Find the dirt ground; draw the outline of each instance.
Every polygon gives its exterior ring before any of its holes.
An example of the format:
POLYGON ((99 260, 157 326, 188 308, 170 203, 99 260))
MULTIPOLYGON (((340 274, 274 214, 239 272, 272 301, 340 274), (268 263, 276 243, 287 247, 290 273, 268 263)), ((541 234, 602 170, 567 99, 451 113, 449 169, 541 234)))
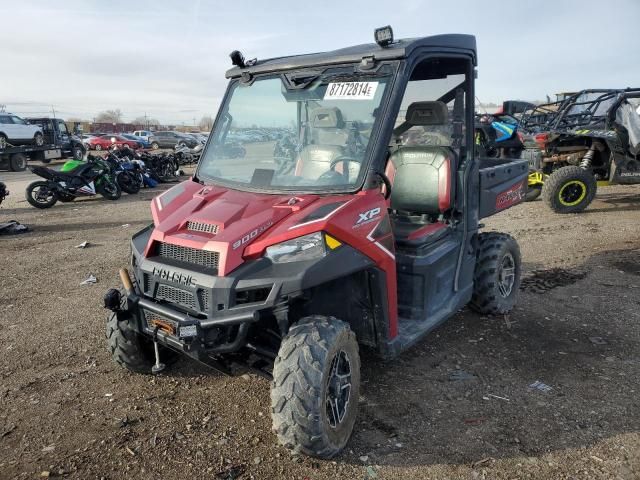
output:
POLYGON ((521 245, 525 275, 517 309, 507 318, 484 318, 466 309, 398 359, 385 363, 363 352, 363 385, 356 431, 344 454, 330 462, 294 456, 278 445, 270 430, 268 381, 253 375, 229 378, 186 359, 159 377, 131 375, 111 362, 106 349, 103 292, 118 283, 116 271, 128 261, 130 235, 150 222, 149 201, 157 189, 111 202, 98 198, 57 205, 48 211, 35 210, 23 198, 25 174, 0 173, 13 193, 0 208, 0 220, 17 219, 32 228, 28 234, 0 239, 0 479, 29 479, 47 476, 74 479, 380 479, 640 479, 640 265, 640 187, 604 187, 588 211, 579 215, 562 216, 551 214, 540 201, 521 205, 486 221, 487 228, 512 233, 521 245), (79 285, 90 273, 98 278, 96 285, 79 285), (91 243, 87 249, 73 248, 85 240, 91 243), (536 380, 551 387, 531 388, 536 380))

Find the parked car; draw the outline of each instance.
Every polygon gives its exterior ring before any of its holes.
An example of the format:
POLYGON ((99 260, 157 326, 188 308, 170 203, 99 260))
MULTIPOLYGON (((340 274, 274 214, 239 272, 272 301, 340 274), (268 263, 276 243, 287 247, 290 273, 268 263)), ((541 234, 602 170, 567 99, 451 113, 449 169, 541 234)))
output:
POLYGON ((134 149, 141 148, 141 143, 136 140, 131 140, 118 134, 106 134, 101 136, 90 139, 86 142, 88 148, 95 150, 106 150, 115 145, 119 147, 126 145, 134 149))
POLYGON ((41 147, 44 143, 44 136, 41 128, 37 125, 31 125, 26 121, 16 115, 9 113, 0 113, 0 150, 6 149, 9 144, 13 145, 34 144, 41 147))
POLYGON ((191 136, 197 140, 200 143, 204 145, 207 141, 207 136, 204 135, 198 132, 189 132, 187 135, 191 136))
POLYGON ((121 136, 127 139, 138 142, 141 146, 143 148, 150 148, 151 145, 147 138, 143 136, 138 136, 131 134, 122 134, 121 136))
POLYGON ((158 131, 153 133, 153 136, 148 139, 151 144, 151 148, 155 149, 160 148, 173 148, 177 145, 185 145, 191 148, 193 148, 200 143, 195 138, 179 132, 171 131, 158 131))
POLYGON ((153 132, 146 130, 136 130, 138 131, 134 131, 132 135, 141 139, 143 139, 148 142, 150 137, 153 135, 153 132))

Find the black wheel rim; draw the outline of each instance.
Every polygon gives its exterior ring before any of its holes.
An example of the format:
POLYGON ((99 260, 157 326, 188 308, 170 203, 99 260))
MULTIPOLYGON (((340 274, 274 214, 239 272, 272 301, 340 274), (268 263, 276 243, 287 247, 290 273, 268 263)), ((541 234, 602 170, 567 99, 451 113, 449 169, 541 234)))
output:
POLYGON ((559 195, 561 204, 567 206, 572 206, 576 205, 585 198, 586 194, 586 186, 583 181, 577 180, 572 180, 563 185, 560 190, 559 195))
POLYGON ((515 282, 515 261, 511 253, 506 253, 503 258, 500 267, 498 275, 498 288, 501 295, 505 298, 509 297, 513 289, 515 282))
POLYGON ((53 199, 54 195, 52 191, 45 186, 38 186, 31 191, 31 196, 37 203, 44 204, 50 203, 53 199))
POLYGON ((334 356, 332 361, 327 382, 327 389, 325 399, 326 416, 330 427, 337 428, 345 419, 350 399, 351 389, 351 363, 349 357, 345 351, 341 350, 334 356))
POLYGON ((117 191, 115 184, 114 184, 109 181, 105 181, 104 186, 104 191, 110 196, 115 196, 117 191))

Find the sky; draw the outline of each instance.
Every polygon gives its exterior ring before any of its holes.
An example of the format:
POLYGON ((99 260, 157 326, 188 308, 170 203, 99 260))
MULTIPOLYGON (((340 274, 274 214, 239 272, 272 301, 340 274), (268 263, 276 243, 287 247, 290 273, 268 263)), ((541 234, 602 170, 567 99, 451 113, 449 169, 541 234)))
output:
POLYGON ((476 93, 479 101, 499 103, 505 99, 543 100, 557 92, 593 88, 640 87, 640 40, 638 28, 640 0, 552 0, 493 2, 464 0, 332 1, 315 2, 219 0, 109 0, 0 0, 3 21, 0 30, 0 102, 9 111, 23 116, 49 114, 54 108, 58 117, 92 119, 100 111, 119 108, 127 121, 145 114, 163 123, 191 125, 205 115, 215 115, 227 84, 223 73, 230 67, 229 52, 239 48, 248 59, 324 51, 373 41, 373 28, 390 24, 397 38, 424 36, 443 33, 469 33, 477 36, 479 66, 476 93))

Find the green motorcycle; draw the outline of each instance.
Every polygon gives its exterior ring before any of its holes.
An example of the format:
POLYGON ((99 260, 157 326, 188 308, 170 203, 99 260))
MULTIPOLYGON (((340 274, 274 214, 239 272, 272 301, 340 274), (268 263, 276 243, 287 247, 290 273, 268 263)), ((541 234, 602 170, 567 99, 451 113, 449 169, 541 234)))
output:
POLYGON ((93 196, 99 194, 109 200, 118 200, 121 195, 121 190, 111 172, 109 165, 101 157, 95 157, 87 161, 75 160, 68 160, 59 171, 44 167, 37 166, 30 168, 33 173, 45 179, 44 181, 36 181, 27 186, 26 193, 26 200, 36 208, 44 209, 52 207, 57 201, 70 202, 79 196, 93 196))

